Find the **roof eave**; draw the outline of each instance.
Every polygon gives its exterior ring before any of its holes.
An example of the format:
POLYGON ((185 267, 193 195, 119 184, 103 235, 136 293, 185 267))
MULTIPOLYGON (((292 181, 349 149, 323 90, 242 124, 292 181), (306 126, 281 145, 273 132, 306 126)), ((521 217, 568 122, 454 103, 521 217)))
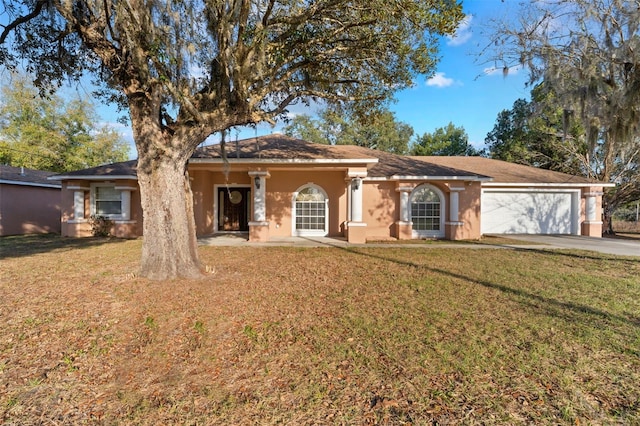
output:
POLYGON ((489 177, 473 176, 459 176, 455 175, 449 176, 431 176, 427 175, 421 176, 413 176, 393 175, 389 177, 383 179, 394 180, 403 180, 426 181, 426 180, 435 181, 457 180, 464 181, 478 181, 483 182, 490 181, 493 179, 489 177))
MULTIPOLYGON (((379 160, 376 158, 354 159, 265 159, 243 158, 227 158, 226 162, 230 163, 247 164, 285 164, 289 165, 294 164, 329 164, 333 165, 338 164, 377 164, 379 160)), ((199 164, 224 164, 224 160, 220 158, 191 158, 188 163, 199 164)))
POLYGON ((136 175, 59 175, 57 176, 53 176, 48 178, 48 180, 61 180, 59 181, 68 180, 89 180, 93 181, 106 180, 136 180, 138 179, 136 175))
POLYGON ((572 188, 579 187, 591 186, 606 187, 615 187, 615 183, 593 182, 571 183, 552 183, 548 182, 544 183, 535 183, 529 182, 513 183, 515 182, 508 183, 496 181, 491 182, 483 183, 483 187, 574 187, 572 188))
POLYGON ((1 179, 0 180, 0 184, 4 184, 24 186, 40 187, 49 188, 53 188, 60 189, 62 185, 56 184, 51 184, 34 182, 20 181, 1 179))

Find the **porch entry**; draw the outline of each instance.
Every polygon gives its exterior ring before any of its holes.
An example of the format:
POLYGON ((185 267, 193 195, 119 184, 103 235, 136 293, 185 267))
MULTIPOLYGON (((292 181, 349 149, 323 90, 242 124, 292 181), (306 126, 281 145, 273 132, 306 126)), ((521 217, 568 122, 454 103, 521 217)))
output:
POLYGON ((250 204, 251 189, 247 187, 225 187, 218 188, 218 195, 217 197, 219 205, 218 231, 225 232, 246 232, 250 229, 248 225, 250 214, 249 212, 250 204))

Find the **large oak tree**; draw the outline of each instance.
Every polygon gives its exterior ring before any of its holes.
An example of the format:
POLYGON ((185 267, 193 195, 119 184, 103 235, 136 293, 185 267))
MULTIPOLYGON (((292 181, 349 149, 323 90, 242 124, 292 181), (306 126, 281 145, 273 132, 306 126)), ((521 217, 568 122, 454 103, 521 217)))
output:
POLYGON ((553 95, 553 99, 544 99, 547 103, 552 100, 563 113, 563 150, 570 149, 573 160, 579 162, 581 172, 588 177, 618 184, 615 188, 605 191, 604 200, 604 229, 611 231, 610 217, 615 208, 640 197, 640 8, 637 1, 618 0, 536 0, 524 4, 511 22, 498 22, 491 30, 493 58, 507 72, 513 65, 523 65, 530 73, 530 83, 543 83, 547 91, 553 95), (580 139, 566 131, 577 124, 583 131, 580 139))
POLYGON ((61 81, 63 77, 77 78, 89 70, 105 87, 105 95, 128 108, 138 155, 138 174, 144 217, 141 275, 151 278, 194 277, 202 275, 197 253, 192 197, 185 165, 196 147, 210 135, 235 126, 272 121, 294 103, 323 98, 330 103, 369 102, 373 107, 390 98, 394 91, 411 85, 416 75, 434 71, 439 35, 453 32, 462 17, 461 6, 454 0, 35 0, 5 0, 0 38, 0 62, 9 67, 23 61, 37 76, 36 83, 61 81))

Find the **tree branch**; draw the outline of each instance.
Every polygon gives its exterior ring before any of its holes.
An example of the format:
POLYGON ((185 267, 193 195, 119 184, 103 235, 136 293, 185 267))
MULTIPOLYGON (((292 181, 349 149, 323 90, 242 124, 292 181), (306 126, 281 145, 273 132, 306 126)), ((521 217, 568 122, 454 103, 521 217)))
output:
POLYGON ((4 30, 0 36, 0 44, 4 44, 8 36, 14 29, 23 24, 37 17, 40 13, 42 9, 47 2, 47 0, 40 0, 36 2, 34 10, 30 13, 26 15, 20 17, 11 22, 6 26, 4 30))

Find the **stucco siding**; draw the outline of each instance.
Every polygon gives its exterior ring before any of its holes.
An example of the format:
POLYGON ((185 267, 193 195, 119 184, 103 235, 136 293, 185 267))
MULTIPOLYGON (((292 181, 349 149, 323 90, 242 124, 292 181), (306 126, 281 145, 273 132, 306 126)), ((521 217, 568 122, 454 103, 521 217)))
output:
POLYGON ((399 195, 396 189, 396 182, 366 182, 363 188, 363 221, 367 223, 366 231, 367 239, 371 240, 382 239, 387 239, 391 237, 396 237, 394 224, 399 218, 399 195))
MULTIPOLYGON (((475 240, 481 238, 480 225, 480 208, 481 186, 480 182, 469 182, 464 185, 464 191, 459 191, 459 221, 464 223, 457 228, 455 238, 452 234, 451 239, 475 240)), ((463 184, 452 184, 452 186, 463 186, 463 184)))
MULTIPOLYGON (((60 199, 60 206, 59 217, 61 221, 61 227, 60 231, 62 236, 75 237, 87 237, 92 236, 92 230, 90 221, 91 213, 91 184, 104 181, 73 180, 63 182, 63 188, 60 199), (75 195, 76 191, 82 193, 83 204, 82 209, 83 213, 83 217, 76 217, 75 212, 75 195)), ((114 220, 114 224, 111 229, 111 235, 121 238, 134 238, 142 235, 143 231, 143 218, 139 186, 135 180, 113 180, 105 182, 114 183, 116 186, 135 189, 130 191, 130 203, 129 220, 114 220)))
POLYGON ((344 172, 340 171, 307 172, 301 171, 271 171, 270 176, 266 181, 267 192, 266 197, 267 221, 269 221, 269 236, 292 236, 292 214, 293 194, 304 185, 313 184, 322 188, 327 194, 329 201, 328 236, 340 236, 344 233, 342 227, 346 219, 346 186, 344 172))
POLYGON ((52 188, 24 185, 0 184, 0 236, 39 233, 61 233, 60 213, 61 199, 61 188, 52 188))
POLYGON ((214 208, 213 204, 214 196, 214 173, 209 171, 200 171, 190 171, 191 187, 193 195, 194 209, 194 215, 196 227, 196 234, 199 236, 212 234, 214 231, 214 208))

